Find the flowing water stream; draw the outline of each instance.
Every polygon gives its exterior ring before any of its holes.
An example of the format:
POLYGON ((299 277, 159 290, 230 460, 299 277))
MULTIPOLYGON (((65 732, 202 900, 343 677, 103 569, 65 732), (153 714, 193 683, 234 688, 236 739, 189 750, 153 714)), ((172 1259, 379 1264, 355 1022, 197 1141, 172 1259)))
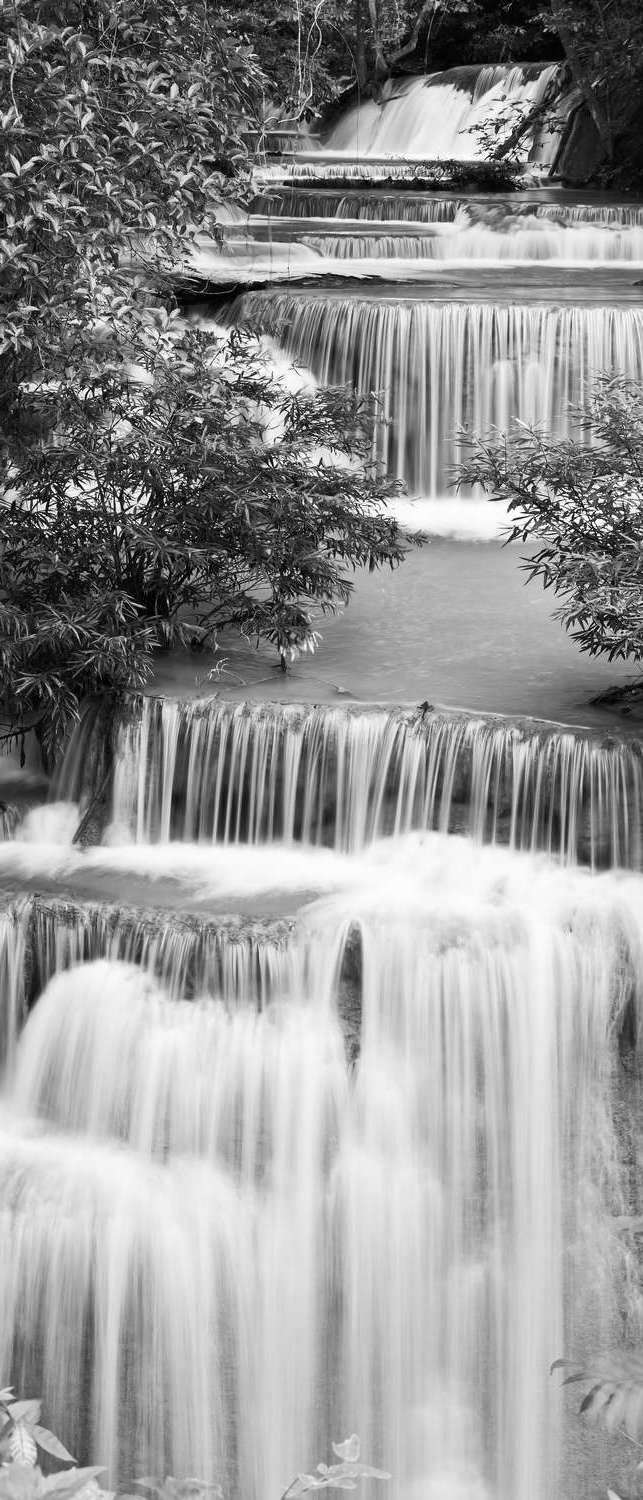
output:
MULTIPOLYGON (((330 1457, 330 1443, 357 1431, 366 1458, 390 1471, 390 1500, 596 1500, 624 1458, 583 1435, 548 1370, 553 1360, 642 1337, 643 1318, 636 1223, 640 1223, 640 1060, 643 1013, 643 755, 638 737, 417 706, 239 703, 223 690, 216 696, 133 698, 114 731, 112 782, 104 780, 105 730, 90 715, 69 749, 52 806, 32 812, 0 849, 3 1091, 0 1118, 0 1343, 3 1379, 44 1398, 46 1418, 72 1450, 129 1484, 137 1474, 199 1475, 222 1484, 226 1500, 277 1500, 296 1473, 330 1457), (84 849, 71 839, 87 808, 101 822, 102 842, 84 849)), ((382 105, 342 120, 320 158, 283 186, 266 185, 242 233, 257 246, 303 242, 323 266, 351 260, 358 279, 385 265, 387 282, 249 291, 230 312, 269 333, 320 381, 383 392, 378 456, 431 509, 481 507, 477 499, 443 500, 457 426, 503 425, 513 415, 573 433, 566 402, 583 398, 600 372, 643 374, 643 323, 634 268, 643 259, 641 206, 576 199, 550 186, 506 198, 384 190, 329 190, 328 151, 346 153, 341 172, 365 175, 364 155, 397 151, 400 175, 416 153, 466 156, 490 112, 538 98, 552 71, 486 69, 481 74, 406 82, 382 105)), ((542 170, 550 137, 528 144, 542 170)))

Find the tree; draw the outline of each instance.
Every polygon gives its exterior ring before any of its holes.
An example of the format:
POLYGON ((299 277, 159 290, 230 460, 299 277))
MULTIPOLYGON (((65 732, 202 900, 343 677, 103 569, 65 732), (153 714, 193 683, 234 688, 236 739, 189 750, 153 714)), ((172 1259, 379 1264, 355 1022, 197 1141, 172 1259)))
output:
POLYGON ((459 474, 459 483, 481 484, 492 500, 507 501, 510 518, 509 541, 535 542, 537 549, 523 564, 529 578, 538 578, 563 601, 555 612, 583 652, 638 662, 643 658, 643 399, 639 387, 620 379, 602 379, 589 402, 575 413, 578 438, 562 440, 553 435, 517 422, 510 435, 471 440, 472 455, 459 474))
MULTIPOLYGON (((226 12, 231 32, 245 40, 259 56, 271 85, 273 115, 285 108, 287 114, 299 118, 315 113, 354 85, 363 93, 378 89, 384 79, 397 73, 449 66, 456 62, 489 58, 489 25, 494 21, 503 27, 508 4, 512 15, 524 8, 524 0, 242 0, 233 5, 228 1, 226 12), (478 36, 479 50, 471 54, 471 44, 478 36)), ((504 31, 498 40, 499 53, 505 51, 504 31)), ((539 0, 528 0, 529 12, 535 11, 539 0)))
POLYGON ((351 587, 346 568, 400 561, 405 550, 395 524, 381 509, 386 487, 362 467, 364 413, 343 403, 342 416, 355 434, 356 461, 350 464, 337 418, 341 395, 287 394, 255 341, 222 342, 181 322, 172 290, 198 229, 217 235, 216 207, 232 185, 239 192, 248 163, 247 125, 257 118, 266 84, 252 52, 197 0, 66 0, 66 4, 18 0, 1 13, 4 169, 0 176, 0 214, 5 222, 0 357, 0 694, 4 713, 19 730, 27 716, 39 718, 46 757, 51 761, 85 694, 140 685, 149 671, 154 650, 178 642, 212 645, 225 625, 274 643, 284 664, 290 652, 314 644, 315 603, 322 612, 346 601, 351 587))
POLYGON ((156 342, 148 339, 145 367, 130 366, 128 382, 120 365, 113 379, 106 363, 79 392, 75 376, 56 383, 56 441, 25 446, 20 466, 19 489, 0 514, 0 643, 0 681, 13 714, 43 712, 46 749, 51 758, 84 696, 99 689, 121 690, 144 682, 156 650, 178 644, 200 650, 215 646, 221 631, 235 628, 250 640, 272 642, 283 665, 300 651, 314 648, 317 616, 348 602, 352 586, 345 569, 400 562, 406 550, 396 524, 381 507, 390 489, 367 472, 369 433, 359 425, 361 413, 339 394, 290 393, 270 371, 268 358, 256 341, 218 339, 195 330, 175 339, 176 317, 159 309, 156 342))
POLYGON ((561 40, 574 82, 594 123, 608 164, 629 174, 640 169, 640 143, 643 120, 641 100, 643 88, 643 10, 638 0, 550 0, 551 20, 547 26, 561 40))

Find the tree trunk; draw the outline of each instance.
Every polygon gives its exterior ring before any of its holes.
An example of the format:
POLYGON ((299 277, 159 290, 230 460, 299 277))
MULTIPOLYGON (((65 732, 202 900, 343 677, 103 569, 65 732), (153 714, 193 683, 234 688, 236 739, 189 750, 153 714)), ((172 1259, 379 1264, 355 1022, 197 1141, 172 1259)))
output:
POLYGON ((381 80, 389 74, 390 68, 384 52, 380 24, 378 0, 368 0, 368 7, 373 39, 374 54, 374 70, 376 79, 381 80))
POLYGON ((566 24, 564 10, 559 0, 550 0, 552 16, 569 64, 574 82, 580 91, 595 125, 608 160, 613 161, 614 141, 611 121, 607 110, 597 94, 573 33, 566 24))
POLYGON ((438 0, 423 0, 412 30, 406 42, 398 48, 391 55, 389 61, 391 69, 405 57, 411 55, 414 51, 418 42, 422 25, 427 18, 435 12, 438 0))
POLYGON ((364 27, 364 15, 363 8, 364 0, 355 0, 355 12, 356 60, 357 82, 359 91, 364 93, 368 80, 368 73, 364 27))

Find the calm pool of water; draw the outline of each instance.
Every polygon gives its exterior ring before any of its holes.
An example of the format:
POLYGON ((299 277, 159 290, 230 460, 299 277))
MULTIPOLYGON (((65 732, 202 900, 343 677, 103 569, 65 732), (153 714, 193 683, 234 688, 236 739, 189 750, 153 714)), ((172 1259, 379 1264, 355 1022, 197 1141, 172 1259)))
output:
POLYGON ((419 552, 411 554, 397 572, 360 575, 353 602, 340 618, 322 621, 323 640, 314 658, 305 658, 284 675, 275 665, 274 655, 221 642, 227 665, 219 680, 208 683, 210 660, 177 654, 160 663, 153 688, 183 695, 220 689, 227 696, 340 701, 347 696, 366 701, 429 701, 506 714, 526 714, 577 724, 628 726, 628 720, 588 702, 593 695, 634 675, 633 667, 583 656, 551 615, 556 600, 536 583, 527 584, 520 568, 520 548, 434 538, 419 552))

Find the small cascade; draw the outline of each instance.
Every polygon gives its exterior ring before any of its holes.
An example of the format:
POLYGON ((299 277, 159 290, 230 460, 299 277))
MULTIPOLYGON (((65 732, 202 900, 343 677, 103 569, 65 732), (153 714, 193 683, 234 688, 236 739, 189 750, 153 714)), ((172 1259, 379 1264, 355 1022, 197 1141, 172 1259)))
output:
POLYGON ((240 996, 262 1011, 273 997, 295 991, 297 974, 288 944, 290 927, 287 922, 221 918, 216 922, 185 913, 145 911, 103 903, 36 897, 23 900, 17 911, 23 948, 27 945, 30 955, 30 989, 35 998, 54 975, 77 964, 101 958, 137 964, 157 980, 170 997, 209 996, 233 1006, 240 996))
MULTIPOLYGON (((489 155, 490 138, 494 148, 508 139, 514 128, 556 93, 560 66, 554 65, 499 65, 477 68, 454 68, 445 73, 395 80, 383 90, 381 101, 369 100, 345 112, 324 139, 324 151, 330 154, 344 152, 353 159, 389 156, 430 160, 482 160, 489 155)), ((521 158, 547 166, 554 160, 561 130, 552 113, 552 120, 535 125, 520 142, 521 158)))
MULTIPOLYGON (((455 184, 450 162, 431 161, 423 156, 394 157, 389 155, 356 157, 345 155, 330 156, 320 151, 297 160, 285 158, 282 162, 268 165, 255 173, 255 186, 266 194, 279 187, 301 188, 315 183, 319 189, 334 186, 337 192, 342 185, 345 191, 355 191, 359 188, 371 189, 377 186, 405 189, 447 189, 455 184)), ((517 167, 487 165, 484 172, 485 182, 491 190, 499 187, 506 188, 508 178, 521 180, 517 167)), ((479 184, 480 172, 476 173, 475 181, 472 171, 468 180, 472 188, 479 184)), ((457 176, 456 183, 459 187, 465 186, 457 176)))
POLYGON ((599 744, 584 734, 551 727, 477 719, 446 711, 350 710, 291 705, 235 704, 219 700, 188 702, 142 698, 122 724, 117 747, 113 799, 113 837, 128 837, 140 844, 176 839, 258 844, 276 840, 357 850, 379 837, 432 828, 469 832, 476 840, 508 842, 515 848, 543 848, 565 860, 641 868, 643 861, 643 759, 638 741, 599 744))
POLYGON ((361 394, 379 392, 383 419, 376 430, 375 453, 392 477, 404 483, 413 496, 442 496, 451 481, 452 466, 464 455, 456 438, 460 428, 482 434, 494 426, 505 431, 514 416, 569 436, 573 428, 569 407, 587 397, 595 373, 610 371, 640 382, 643 376, 643 311, 633 306, 504 305, 492 302, 441 302, 369 293, 353 295, 293 291, 277 294, 249 293, 237 303, 236 316, 278 337, 294 362, 310 367, 323 385, 350 386, 361 394))
MULTIPOLYGON (((105 959, 56 975, 29 1016, 5 1092, 0 1175, 3 1251, 0 1285, 0 1359, 22 1388, 42 1390, 49 1419, 74 1449, 108 1465, 113 1483, 132 1474, 195 1472, 247 1500, 282 1494, 293 1476, 329 1448, 329 1435, 359 1429, 368 1457, 391 1471, 391 1500, 422 1493, 538 1500, 560 1492, 560 1392, 546 1370, 562 1349, 609 1342, 621 1314, 637 1329, 635 1288, 614 1219, 628 1210, 614 1111, 619 1032, 629 1008, 636 1033, 643 999, 643 924, 637 879, 553 869, 546 861, 431 834, 398 840, 389 857, 307 910, 295 940, 308 988, 257 1013, 252 1004, 172 998, 142 968, 105 959), (360 935, 362 1028, 359 1060, 349 1070, 335 1005, 343 957, 353 929, 360 935)), ((565 1494, 587 1493, 587 1475, 566 1475, 565 1494)))
MULTIPOLYGON (((293 1116, 305 1116, 304 1100, 312 1082, 308 1072, 331 1062, 337 1075, 332 1092, 345 1092, 345 1057, 341 1029, 320 1007, 307 1010, 302 990, 290 1006, 277 994, 268 1013, 256 1010, 249 997, 231 1009, 220 1001, 174 999, 138 966, 100 959, 55 975, 30 1015, 21 1040, 11 1099, 16 1112, 49 1120, 59 1130, 123 1140, 147 1156, 195 1155, 236 1165, 239 1150, 251 1181, 259 1168, 266 1171, 266 1157, 284 1122, 279 1120, 279 1092, 266 1086, 272 1072, 280 1079, 293 1116), (252 1139, 240 1140, 244 1128, 252 1139)), ((333 1119, 327 1120, 327 1130, 337 1130, 333 1119)))
POLYGON ((391 234, 384 231, 372 234, 305 233, 300 242, 324 255, 347 259, 390 258, 422 258, 447 262, 470 261, 494 263, 498 261, 520 262, 643 264, 643 228, 597 228, 593 226, 558 227, 535 217, 528 228, 521 217, 508 229, 498 229, 481 225, 460 229, 450 234, 391 234))
POLYGON ((300 993, 304 980, 292 942, 292 922, 280 919, 220 917, 216 921, 190 914, 153 909, 141 912, 130 906, 36 895, 9 899, 0 913, 0 986, 5 1008, 0 1019, 0 1060, 6 1068, 12 1064, 20 1029, 29 1008, 54 976, 97 959, 136 965, 171 998, 209 997, 233 1008, 240 1000, 262 1012, 274 998, 300 993))
POLYGON ((466 224, 502 217, 508 226, 525 217, 548 221, 562 228, 579 225, 611 229, 643 228, 643 206, 634 204, 588 203, 571 202, 562 196, 543 202, 534 196, 513 195, 509 198, 498 195, 487 197, 466 196, 396 192, 386 196, 374 190, 342 195, 326 189, 308 193, 304 188, 276 188, 270 193, 253 199, 252 216, 350 220, 387 223, 448 224, 457 219, 466 224))
POLYGON ((616 205, 603 203, 577 204, 564 202, 564 204, 548 203, 540 205, 535 209, 539 218, 550 219, 563 224, 592 224, 600 226, 610 226, 615 228, 630 227, 639 228, 643 227, 643 206, 624 203, 616 205))
POLYGON ((252 201, 252 214, 273 217, 356 219, 370 221, 412 221, 430 224, 452 222, 465 208, 466 200, 457 197, 423 196, 419 194, 405 195, 401 193, 385 197, 377 193, 366 192, 362 194, 348 195, 322 191, 309 193, 302 189, 276 189, 268 194, 260 195, 252 201))

